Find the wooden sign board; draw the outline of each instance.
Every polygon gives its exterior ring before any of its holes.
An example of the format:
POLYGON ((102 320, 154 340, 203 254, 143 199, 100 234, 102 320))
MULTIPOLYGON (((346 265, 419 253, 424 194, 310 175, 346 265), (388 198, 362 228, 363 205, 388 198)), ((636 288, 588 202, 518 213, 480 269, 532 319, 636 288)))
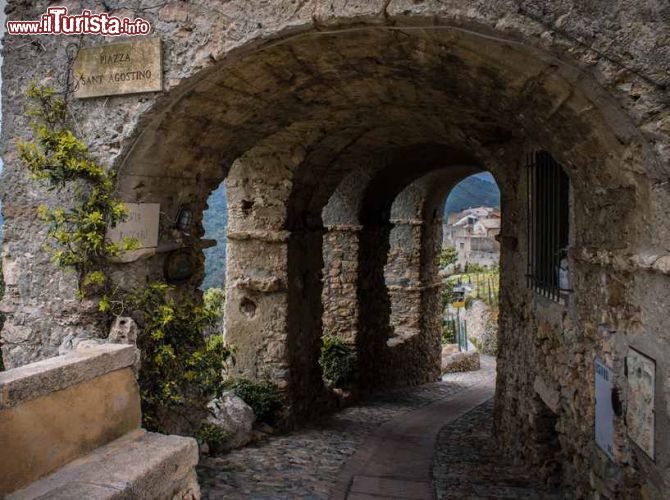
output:
POLYGON ((127 237, 138 241, 141 248, 154 248, 158 246, 159 228, 160 204, 156 203, 124 203, 129 211, 129 215, 126 221, 119 223, 115 228, 107 230, 107 239, 112 242, 118 243, 127 237))
POLYGON ((162 91, 162 67, 161 40, 157 38, 148 38, 143 40, 112 44, 80 49, 74 64, 74 73, 75 97, 82 98, 162 91))

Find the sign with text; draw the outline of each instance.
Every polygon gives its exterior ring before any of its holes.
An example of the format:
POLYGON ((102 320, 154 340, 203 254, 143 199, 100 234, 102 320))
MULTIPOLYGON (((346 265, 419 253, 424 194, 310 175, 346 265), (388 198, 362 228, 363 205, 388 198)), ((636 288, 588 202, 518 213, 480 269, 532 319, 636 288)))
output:
POLYGON ((84 98, 158 91, 162 91, 162 68, 161 41, 157 38, 149 38, 141 40, 80 49, 74 64, 74 75, 75 97, 84 98))
POLYGON ((596 444, 613 460, 614 434, 614 411, 612 402, 613 380, 612 370, 599 359, 595 359, 595 400, 596 404, 595 413, 595 436, 596 444))
POLYGON ((118 224, 115 228, 107 230, 107 238, 113 242, 119 242, 126 238, 136 239, 139 243, 141 248, 154 248, 158 246, 159 226, 160 204, 156 203, 124 203, 129 211, 127 220, 118 224))
POLYGON ((633 349, 629 349, 626 359, 627 379, 627 399, 626 422, 628 435, 649 457, 654 458, 654 438, 655 416, 654 412, 655 398, 655 364, 654 360, 633 349))

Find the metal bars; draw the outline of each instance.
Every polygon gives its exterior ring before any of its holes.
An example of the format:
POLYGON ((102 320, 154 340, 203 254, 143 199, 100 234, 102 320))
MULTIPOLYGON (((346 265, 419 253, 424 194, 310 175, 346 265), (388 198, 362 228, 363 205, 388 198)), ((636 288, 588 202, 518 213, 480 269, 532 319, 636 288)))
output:
POLYGON ((559 276, 562 261, 567 258, 567 250, 569 234, 569 179, 559 164, 545 151, 537 151, 527 158, 527 213, 528 270, 527 274, 528 286, 536 292, 554 301, 560 301, 562 291, 559 276))

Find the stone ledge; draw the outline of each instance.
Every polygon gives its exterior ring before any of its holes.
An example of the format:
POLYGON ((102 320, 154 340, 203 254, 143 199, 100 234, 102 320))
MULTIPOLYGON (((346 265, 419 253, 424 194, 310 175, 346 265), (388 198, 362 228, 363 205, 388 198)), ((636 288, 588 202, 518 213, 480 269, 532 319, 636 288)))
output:
POLYGON ((363 227, 362 225, 352 224, 333 224, 329 225, 325 225, 324 228, 328 233, 335 232, 358 232, 362 231, 363 227))
POLYGON ((137 360, 138 352, 135 346, 118 344, 100 344, 59 356, 26 365, 0 373, 0 410, 13 407, 24 401, 35 399, 45 395, 92 379, 116 370, 133 366, 137 360))
POLYGON ((270 243, 283 243, 288 242, 290 236, 290 232, 285 230, 249 230, 245 231, 229 231, 227 234, 227 239, 237 241, 260 241, 270 243))
POLYGON ((165 435, 136 430, 66 465, 52 474, 37 481, 25 488, 6 496, 7 500, 49 499, 54 500, 94 499, 98 500, 124 498, 199 498, 199 489, 194 468, 198 461, 198 448, 195 440, 191 438, 165 435))
POLYGON ((617 271, 634 272, 643 271, 654 272, 666 275, 670 275, 670 254, 661 252, 653 253, 632 253, 623 251, 584 247, 575 247, 568 250, 570 257, 575 259, 584 263, 607 267, 611 267, 617 271))
POLYGON ((426 285, 404 284, 386 284, 388 291, 416 291, 418 292, 437 288, 443 286, 443 282, 433 282, 435 283, 424 284, 426 285))
POLYGON ((394 225, 397 226, 407 225, 408 226, 421 226, 427 223, 422 219, 409 219, 395 218, 391 218, 389 222, 394 225))

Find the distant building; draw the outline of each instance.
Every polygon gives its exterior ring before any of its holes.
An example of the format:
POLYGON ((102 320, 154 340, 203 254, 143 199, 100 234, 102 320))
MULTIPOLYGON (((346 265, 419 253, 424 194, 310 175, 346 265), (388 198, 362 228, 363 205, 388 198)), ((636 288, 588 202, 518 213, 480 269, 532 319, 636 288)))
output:
POLYGON ((498 265, 500 257, 500 243, 494 238, 500 233, 501 217, 499 209, 488 207, 477 207, 467 209, 457 213, 449 215, 447 222, 443 225, 443 244, 455 247, 458 253, 458 260, 456 265, 462 269, 468 264, 476 264, 484 266, 498 265))

